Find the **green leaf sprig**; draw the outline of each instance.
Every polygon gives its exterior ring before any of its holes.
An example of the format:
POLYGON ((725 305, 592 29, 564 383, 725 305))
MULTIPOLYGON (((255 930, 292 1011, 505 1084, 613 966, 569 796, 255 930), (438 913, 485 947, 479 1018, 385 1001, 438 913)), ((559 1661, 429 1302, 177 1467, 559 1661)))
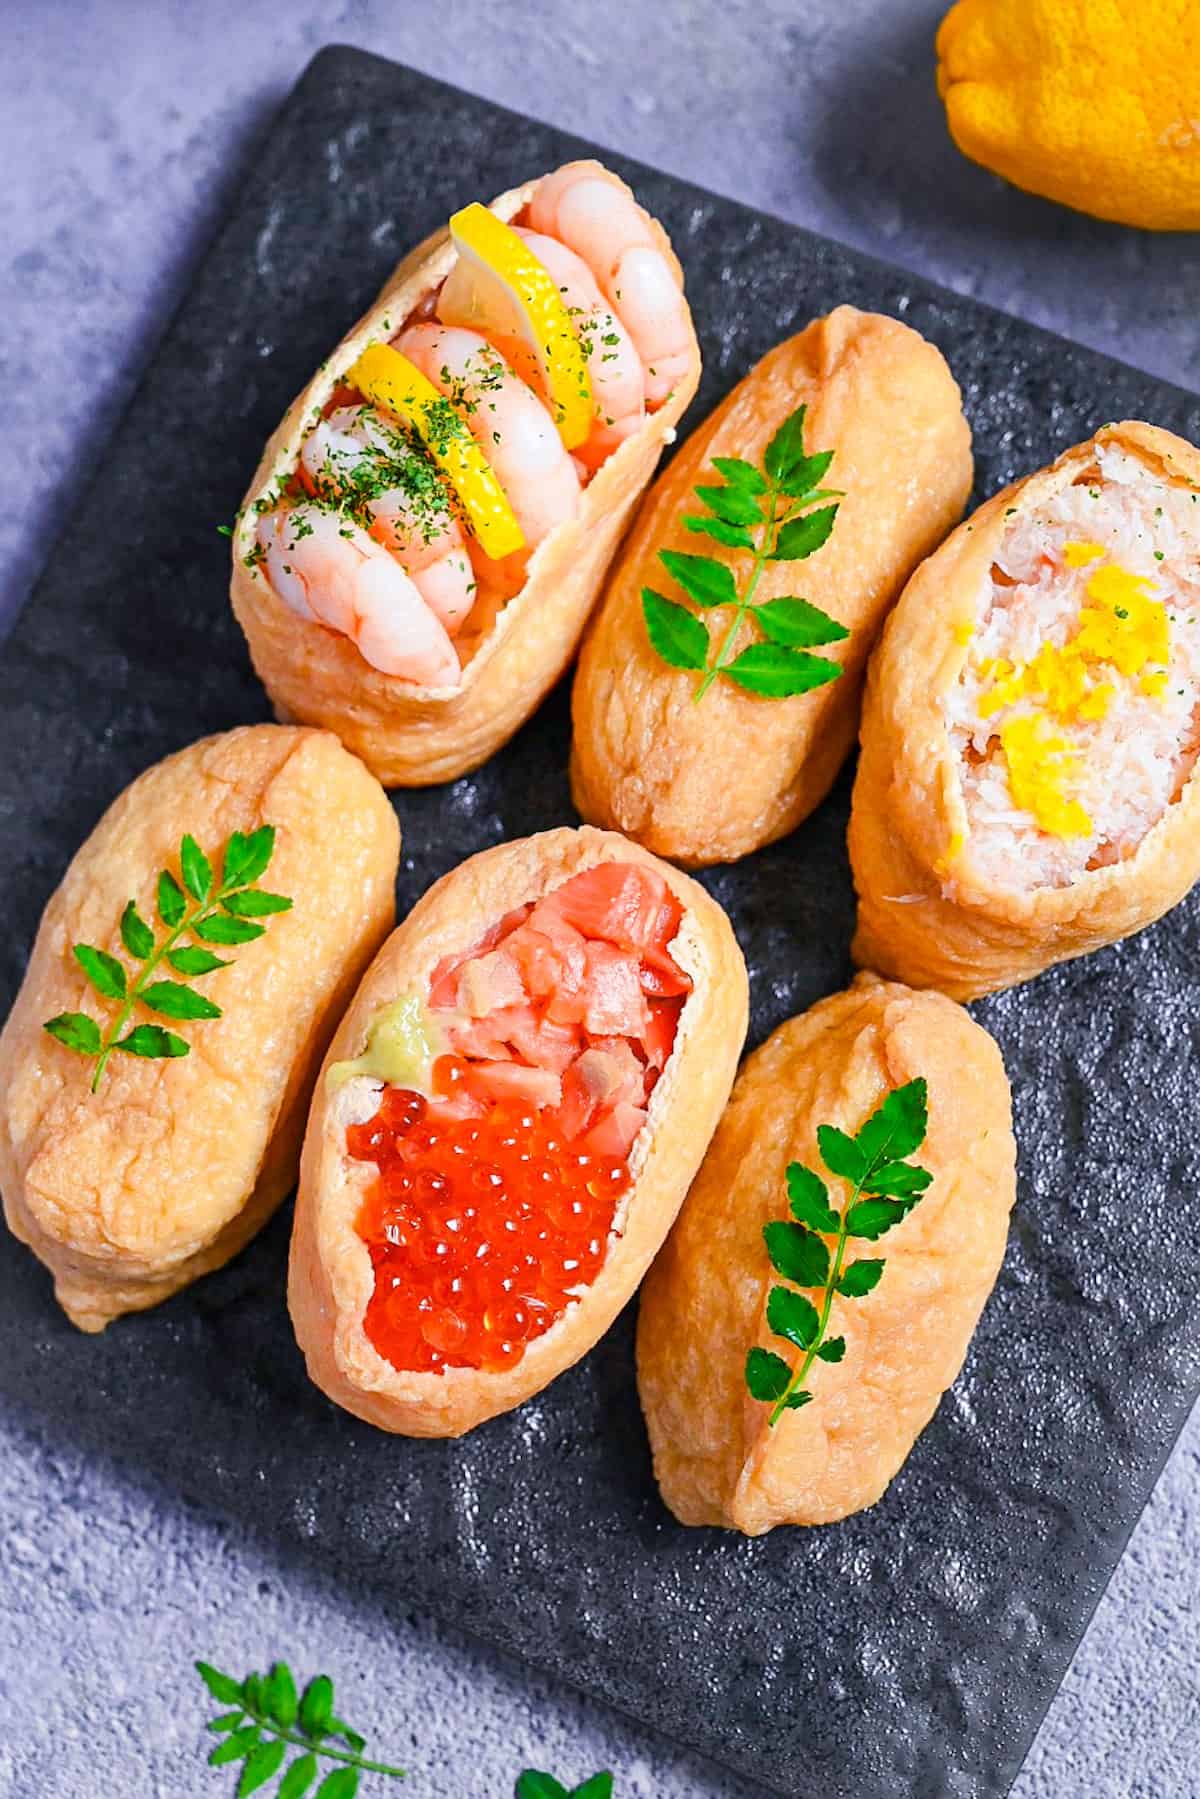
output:
POLYGON ((156 1024, 140 1023, 128 1028, 136 1006, 175 1021, 199 1021, 222 1017, 221 1007, 185 983, 230 965, 206 946, 242 946, 263 935, 266 927, 257 920, 291 909, 292 899, 256 887, 273 857, 276 831, 267 824, 250 833, 233 832, 226 843, 219 880, 205 854, 190 834, 182 838, 179 861, 183 885, 168 869, 159 873, 156 908, 166 933, 159 939, 130 899, 120 919, 122 945, 141 970, 133 974, 118 958, 93 945, 75 943, 72 953, 98 996, 118 1003, 118 1012, 106 1029, 85 1012, 65 1012, 45 1022, 43 1029, 69 1049, 97 1061, 90 1091, 97 1092, 110 1058, 116 1051, 147 1059, 176 1058, 189 1054, 189 1044, 176 1033, 156 1024), (164 961, 179 979, 158 978, 164 961))
POLYGON ((363 1773, 403 1779, 405 1770, 364 1758, 365 1739, 334 1714, 334 1682, 325 1674, 314 1677, 300 1695, 288 1664, 276 1663, 265 1677, 253 1672, 240 1682, 202 1660, 195 1666, 213 1698, 227 1709, 209 1721, 206 1729, 223 1737, 208 1759, 211 1766, 243 1763, 235 1796, 244 1799, 266 1786, 279 1772, 291 1747, 301 1751, 284 1773, 274 1799, 298 1799, 307 1794, 320 1772, 322 1759, 335 1764, 316 1789, 312 1799, 355 1799, 363 1773))
POLYGON ((613 1774, 607 1771, 596 1774, 574 1788, 568 1788, 553 1776, 536 1770, 525 1770, 518 1777, 515 1789, 515 1799, 611 1799, 613 1791, 613 1774))
POLYGON ((648 586, 642 590, 643 613, 652 648, 672 667, 703 672, 692 697, 697 703, 720 677, 758 696, 779 697, 803 693, 834 681, 842 672, 841 665, 810 650, 847 639, 848 629, 804 598, 788 595, 756 604, 753 597, 768 562, 805 560, 828 540, 836 520, 840 491, 819 486, 833 459, 832 450, 810 455, 804 451, 804 404, 785 420, 767 446, 761 470, 743 458, 714 457, 713 465, 725 483, 693 488, 705 511, 682 518, 687 530, 706 535, 727 548, 751 551, 753 560, 740 594, 732 568, 718 558, 662 549, 658 558, 686 596, 703 610, 733 607, 733 618, 712 659, 709 632, 699 616, 648 586), (756 622, 764 637, 731 656, 733 646, 747 614, 756 622))
POLYGON ((826 1182, 801 1162, 787 1166, 790 1219, 768 1222, 763 1233, 772 1268, 793 1286, 773 1285, 768 1296, 767 1322, 773 1334, 803 1352, 794 1369, 782 1356, 758 1346, 750 1348, 745 1367, 745 1383, 754 1399, 773 1406, 769 1421, 772 1428, 786 1410, 799 1409, 813 1399, 804 1384, 816 1358, 835 1364, 845 1355, 845 1339, 826 1336, 835 1294, 846 1299, 862 1299, 878 1285, 886 1265, 883 1259, 857 1259, 844 1267, 846 1249, 851 1238, 875 1241, 906 1217, 931 1184, 931 1173, 905 1159, 920 1147, 927 1133, 927 1083, 920 1077, 891 1092, 853 1138, 830 1124, 818 1128, 818 1146, 826 1169, 850 1188, 848 1203, 840 1214, 831 1204, 826 1182), (821 1289, 819 1307, 796 1288, 821 1289))

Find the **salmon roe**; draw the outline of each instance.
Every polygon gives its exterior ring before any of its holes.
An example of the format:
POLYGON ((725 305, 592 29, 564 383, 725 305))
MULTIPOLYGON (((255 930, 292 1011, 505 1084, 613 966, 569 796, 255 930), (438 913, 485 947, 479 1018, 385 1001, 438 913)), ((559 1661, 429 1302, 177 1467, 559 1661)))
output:
MULTIPOLYGON (((517 1365, 529 1343, 548 1331, 563 1315, 580 1287, 592 1282, 603 1265, 617 1205, 631 1181, 626 1159, 576 1150, 564 1141, 554 1115, 496 1103, 481 1118, 435 1120, 423 1095, 409 1089, 385 1088, 375 1117, 348 1129, 349 1154, 380 1169, 356 1222, 374 1263, 375 1283, 364 1324, 373 1347, 398 1369, 437 1372, 451 1366, 499 1371, 517 1365)), ((435 1084, 444 1090, 455 1082, 457 1058, 443 1058, 435 1070, 435 1084)))

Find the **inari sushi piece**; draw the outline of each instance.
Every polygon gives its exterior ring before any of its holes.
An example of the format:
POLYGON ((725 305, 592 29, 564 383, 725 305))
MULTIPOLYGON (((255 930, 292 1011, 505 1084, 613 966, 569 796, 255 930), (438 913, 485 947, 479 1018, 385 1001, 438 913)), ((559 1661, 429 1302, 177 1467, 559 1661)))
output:
POLYGON ((393 923, 400 832, 388 798, 368 771, 327 732, 269 725, 243 728, 199 742, 148 769, 113 803, 76 855, 45 911, 22 986, 0 1037, 0 1187, 8 1225, 51 1271, 59 1304, 81 1330, 99 1331, 120 1314, 150 1307, 231 1258, 260 1228, 292 1186, 316 1067, 362 971, 393 923))
POLYGON ((915 574, 890 621, 870 671, 849 837, 860 912, 853 954, 860 965, 964 1000, 1013 984, 1142 929, 1176 905, 1200 875, 1200 791, 1194 778, 1200 735, 1200 450, 1162 429, 1128 421, 1110 426, 989 501, 915 574))
POLYGON ((572 163, 482 205, 473 202, 402 260, 376 300, 296 399, 265 448, 233 530, 232 604, 278 716, 330 728, 390 787, 442 783, 478 766, 513 735, 568 666, 632 511, 699 382, 700 355, 677 261, 666 233, 619 178, 594 161, 572 163))
MULTIPOLYGON (((736 860, 794 829, 825 796, 856 737, 863 672, 880 626, 911 572, 961 517, 972 483, 971 440, 957 385, 938 348, 897 320, 841 306, 769 352, 691 436, 646 496, 582 651, 573 693, 572 792, 578 810, 591 823, 621 830, 656 852, 688 866, 736 860), (812 524, 816 549, 793 543, 787 559, 767 560, 754 582, 754 617, 711 602, 694 617, 708 663, 745 664, 714 680, 665 661, 649 637, 644 589, 678 604, 685 596, 664 564, 673 556, 702 553, 725 563, 740 596, 755 577, 752 550, 715 543, 694 528, 704 498, 722 485, 717 463, 735 457, 763 474, 776 433, 801 407, 800 426, 775 518, 798 505, 812 524), (787 683, 797 665, 816 685, 799 692, 787 683), (825 628, 806 610, 803 600, 825 615, 825 628), (803 646, 821 644, 821 664, 803 646)), ((745 496, 724 497, 714 499, 726 524, 745 496)), ((770 548, 766 518, 748 531, 754 546, 770 548)))
POLYGON ((595 1344, 634 1291, 668 1231, 728 1097, 747 1024, 746 969, 725 913, 698 885, 615 834, 563 828, 480 853, 435 884, 381 950, 332 1043, 306 1135, 290 1262, 289 1309, 314 1382, 341 1406, 383 1429, 412 1436, 456 1436, 532 1396, 595 1344))
POLYGON ((851 987, 781 1026, 748 1058, 677 1223, 642 1289, 637 1346, 639 1387, 662 1498, 683 1525, 718 1525, 757 1536, 779 1525, 834 1523, 878 1501, 958 1373, 1002 1260, 1016 1186, 1009 1088, 999 1051, 990 1036, 950 999, 860 975, 851 987), (790 1379, 800 1400, 794 1407, 751 1396, 751 1357, 790 1379), (825 1290, 803 1284, 816 1275, 831 1291, 823 1336, 811 1334, 825 1308, 825 1290), (788 1250, 800 1257, 789 1280, 777 1271, 788 1250), (862 1151, 875 1178, 844 1160, 862 1151), (838 1157, 836 1130, 855 1140, 838 1157))

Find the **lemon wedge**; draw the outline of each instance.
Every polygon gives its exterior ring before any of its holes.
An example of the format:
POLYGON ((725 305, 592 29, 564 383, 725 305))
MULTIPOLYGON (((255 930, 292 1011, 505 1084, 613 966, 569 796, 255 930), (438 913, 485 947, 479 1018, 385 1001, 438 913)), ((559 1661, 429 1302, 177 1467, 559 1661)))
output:
POLYGON ((441 322, 481 331, 511 355, 520 373, 529 375, 547 400, 564 446, 571 451, 587 440, 595 411, 584 349, 556 282, 519 235, 486 207, 475 202, 451 216, 448 227, 459 259, 445 282, 437 307, 441 322))
POLYGON ((472 531, 484 552, 495 560, 524 548, 525 537, 502 487, 467 426, 449 400, 400 352, 385 344, 370 344, 346 372, 346 380, 370 401, 416 432, 457 496, 472 531))

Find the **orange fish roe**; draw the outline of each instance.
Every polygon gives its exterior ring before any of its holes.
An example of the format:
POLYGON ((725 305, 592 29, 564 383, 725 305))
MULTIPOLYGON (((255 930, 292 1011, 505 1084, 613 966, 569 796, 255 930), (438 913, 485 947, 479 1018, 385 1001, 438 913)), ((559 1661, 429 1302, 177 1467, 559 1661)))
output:
MULTIPOLYGON (((631 1182, 625 1159, 579 1151, 564 1142, 553 1112, 540 1113, 494 1105, 483 1118, 441 1122, 430 1117, 426 1100, 411 1089, 387 1088, 376 1117, 347 1131, 352 1157, 377 1164, 380 1172, 356 1221, 375 1266, 375 1288, 365 1316, 366 1333, 378 1352, 399 1369, 439 1372, 449 1365, 496 1371, 515 1366, 529 1344, 562 1318, 576 1289, 593 1281, 603 1264, 617 1203, 631 1182)), ((439 1088, 453 1083, 457 1058, 443 1058, 435 1071, 439 1088)))

